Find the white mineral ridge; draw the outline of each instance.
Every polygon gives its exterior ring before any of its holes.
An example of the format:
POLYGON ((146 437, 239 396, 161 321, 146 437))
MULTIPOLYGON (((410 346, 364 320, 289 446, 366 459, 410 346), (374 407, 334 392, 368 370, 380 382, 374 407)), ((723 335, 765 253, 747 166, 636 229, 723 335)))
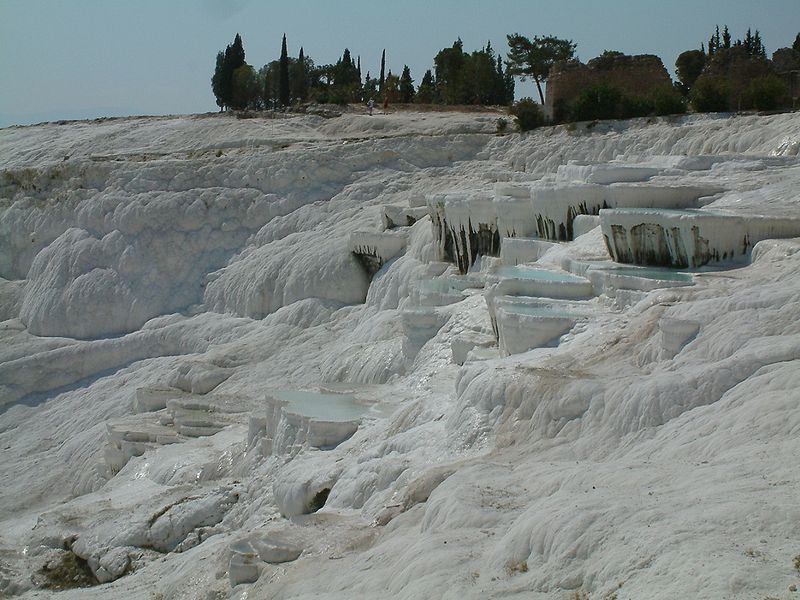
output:
MULTIPOLYGON (((483 292, 474 288, 500 259, 480 261, 444 305, 419 307, 424 287, 455 281, 457 269, 440 261, 430 217, 398 231, 406 246, 371 278, 348 246, 352 232, 381 232, 384 207, 431 207, 469 229, 471 198, 480 218, 506 235, 533 236, 528 196, 537 186, 647 179, 647 186, 725 190, 697 203, 738 216, 800 217, 800 118, 796 113, 770 116, 705 116, 599 123, 592 130, 556 128, 496 136, 497 113, 399 112, 387 115, 293 116, 243 119, 222 115, 122 119, 6 128, 0 137, 0 596, 62 599, 385 598, 786 599, 796 597, 800 479, 800 239, 764 239, 739 261, 698 270, 693 286, 622 291, 590 300, 594 310, 549 345, 500 358, 483 292), (265 428, 266 397, 278 389, 345 393, 368 406, 353 435, 331 449, 318 449, 280 420, 265 428), (45 588, 46 572, 72 552, 83 559, 102 585, 56 592, 45 588)), ((505 263, 556 270, 609 258, 596 217, 576 221, 577 240, 555 245, 523 238, 502 248, 505 263)))

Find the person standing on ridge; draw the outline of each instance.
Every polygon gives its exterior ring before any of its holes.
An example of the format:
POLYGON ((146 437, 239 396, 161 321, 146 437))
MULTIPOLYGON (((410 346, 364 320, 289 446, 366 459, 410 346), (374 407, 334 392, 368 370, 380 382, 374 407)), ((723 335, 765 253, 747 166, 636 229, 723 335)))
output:
POLYGON ((383 108, 383 110, 384 114, 388 114, 389 102, 388 95, 384 97, 383 108))
POLYGON ((367 104, 368 108, 368 112, 371 117, 373 113, 374 102, 373 98, 370 98, 367 104))

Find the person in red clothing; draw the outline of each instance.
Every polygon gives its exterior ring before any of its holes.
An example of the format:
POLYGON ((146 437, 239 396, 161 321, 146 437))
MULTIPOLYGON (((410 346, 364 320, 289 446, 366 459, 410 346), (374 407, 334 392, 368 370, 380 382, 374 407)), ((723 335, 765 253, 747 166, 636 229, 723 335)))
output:
POLYGON ((385 96, 383 106, 383 110, 384 114, 388 114, 389 102, 388 96, 385 96))

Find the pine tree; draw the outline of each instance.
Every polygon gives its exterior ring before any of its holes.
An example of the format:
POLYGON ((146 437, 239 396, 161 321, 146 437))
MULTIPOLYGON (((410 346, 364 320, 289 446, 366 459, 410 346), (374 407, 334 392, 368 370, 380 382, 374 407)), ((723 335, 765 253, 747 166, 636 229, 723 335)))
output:
POLYGON ((570 60, 574 56, 576 45, 570 40, 560 39, 553 36, 536 36, 531 40, 519 34, 507 35, 509 49, 507 65, 508 70, 513 75, 519 75, 523 80, 528 77, 532 78, 536 84, 541 104, 545 104, 541 85, 547 80, 551 67, 557 62, 570 60))
POLYGON ((792 46, 792 47, 795 51, 800 52, 800 33, 798 33, 796 37, 792 46))
POLYGON ((279 102, 281 106, 288 106, 290 102, 289 69, 289 65, 286 38, 286 34, 283 35, 282 48, 279 63, 279 102))
POLYGON ((415 101, 419 103, 433 103, 436 99, 436 89, 433 75, 431 70, 427 70, 425 73, 416 93, 415 101))
POLYGON ((725 25, 722 36, 722 47, 726 49, 731 49, 731 36, 727 25, 725 25))
POLYGON ((762 58, 766 59, 766 50, 761 39, 759 30, 756 30, 752 41, 752 55, 756 57, 762 58))
POLYGON ((753 55, 753 38, 750 27, 748 29, 744 41, 744 48, 748 55, 753 55))
POLYGON ((464 104, 466 95, 465 88, 470 74, 466 72, 464 67, 468 57, 463 51, 463 43, 459 37, 451 47, 442 49, 434 58, 436 77, 437 92, 440 101, 446 104, 464 104))
POLYGON ((464 83, 462 102, 472 104, 483 105, 496 103, 497 80, 496 65, 490 45, 487 49, 472 52, 469 56, 465 55, 464 71, 462 79, 464 83))
POLYGON ((357 67, 353 60, 349 49, 345 48, 342 57, 331 67, 332 73, 333 85, 331 90, 329 90, 329 101, 340 103, 347 103, 355 101, 360 98, 360 91, 361 85, 357 67))
POLYGON ((387 98, 392 104, 398 102, 400 95, 400 91, 399 87, 400 79, 389 70, 386 76, 383 93, 384 98, 387 98))
POLYGON ((371 77, 370 71, 367 71, 363 83, 363 94, 365 99, 374 99, 378 94, 378 83, 377 79, 371 77))
POLYGON ((715 32, 710 38, 708 44, 708 52, 709 56, 713 56, 720 48, 720 34, 718 25, 717 24, 715 32))
POLYGON ((399 84, 400 102, 404 103, 408 103, 412 102, 415 93, 413 84, 413 80, 411 77, 410 68, 405 64, 400 79, 399 84))
POLYGON ((381 61, 380 73, 379 82, 379 93, 383 93, 385 84, 385 48, 382 52, 381 61))

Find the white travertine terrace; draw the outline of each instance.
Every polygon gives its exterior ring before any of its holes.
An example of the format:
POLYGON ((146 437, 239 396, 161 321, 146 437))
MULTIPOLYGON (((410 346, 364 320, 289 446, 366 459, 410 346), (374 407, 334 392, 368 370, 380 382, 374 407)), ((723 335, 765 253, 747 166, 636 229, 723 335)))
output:
POLYGON ((800 182, 800 121, 796 113, 777 115, 707 115, 599 124, 590 130, 559 127, 496 136, 498 113, 400 111, 385 115, 344 114, 336 118, 287 114, 239 120, 228 114, 44 124, 0 131, 0 596, 71 600, 237 598, 592 598, 790 598, 797 583, 792 535, 799 519, 800 241, 797 225, 800 182), (557 243, 537 238, 531 194, 550 189, 562 211, 581 203, 577 190, 599 190, 631 205, 651 193, 649 208, 610 208, 586 219, 574 209, 573 239, 557 243), (673 263, 667 232, 675 228, 689 267, 680 271, 614 263, 612 258, 673 263), (85 565, 88 587, 54 591, 44 587, 72 565, 85 565), (349 245, 357 231, 366 252, 382 261, 371 278, 349 245), (381 232, 386 206, 405 223, 381 232), (695 202, 694 211, 670 212, 676 202, 695 202), (691 269, 689 257, 716 259, 691 269))

